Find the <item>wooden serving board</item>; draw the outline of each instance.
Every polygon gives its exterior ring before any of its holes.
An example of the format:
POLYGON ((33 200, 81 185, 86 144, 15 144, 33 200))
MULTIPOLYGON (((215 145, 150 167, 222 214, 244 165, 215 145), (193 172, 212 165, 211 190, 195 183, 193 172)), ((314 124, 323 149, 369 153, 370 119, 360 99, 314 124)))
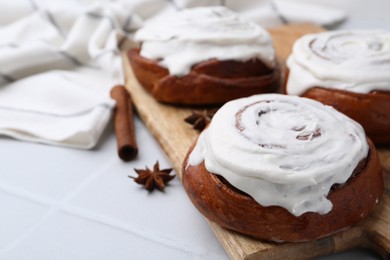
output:
MULTIPOLYGON (((315 241, 302 243, 273 243, 261 241, 224 229, 213 223, 209 222, 210 226, 230 257, 234 259, 307 259, 359 247, 374 249, 385 258, 389 258, 390 246, 390 150, 381 148, 379 152, 385 175, 385 188, 384 195, 373 214, 355 227, 335 235, 315 241)), ((183 121, 191 112, 191 108, 176 107, 158 103, 140 86, 133 74, 125 53, 123 58, 126 75, 126 87, 130 92, 140 117, 148 128, 158 141, 171 161, 177 173, 181 176, 181 165, 190 146, 196 139, 199 133, 183 121)), ((290 52, 294 41, 304 34, 322 31, 323 28, 312 25, 305 25, 301 24, 284 26, 270 30, 281 66, 284 67, 285 61, 290 52)))

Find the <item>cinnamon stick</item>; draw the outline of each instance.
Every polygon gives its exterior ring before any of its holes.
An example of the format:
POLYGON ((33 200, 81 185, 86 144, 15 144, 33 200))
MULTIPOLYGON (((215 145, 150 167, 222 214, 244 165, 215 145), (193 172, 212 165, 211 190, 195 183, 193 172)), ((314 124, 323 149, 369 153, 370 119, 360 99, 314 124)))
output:
POLYGON ((135 137, 135 133, 133 117, 133 108, 131 98, 131 96, 125 88, 124 86, 118 85, 113 87, 110 94, 113 99, 116 100, 116 106, 114 112, 114 125, 117 142, 118 152, 118 157, 124 161, 129 161, 134 158, 135 158, 138 153, 138 149, 135 137))

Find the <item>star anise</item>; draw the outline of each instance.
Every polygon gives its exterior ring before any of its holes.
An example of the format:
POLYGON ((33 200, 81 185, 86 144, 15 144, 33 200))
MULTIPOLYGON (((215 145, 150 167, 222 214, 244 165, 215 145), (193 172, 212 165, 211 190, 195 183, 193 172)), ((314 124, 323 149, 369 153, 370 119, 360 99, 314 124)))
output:
POLYGON ((163 191, 167 183, 175 177, 175 175, 170 175, 171 170, 173 169, 161 169, 160 171, 159 162, 157 161, 154 166, 152 171, 147 167, 144 168, 146 169, 134 169, 135 171, 138 175, 138 177, 127 176, 130 178, 134 179, 135 182, 139 184, 145 186, 143 187, 149 191, 153 191, 156 187, 158 190, 163 191))
POLYGON ((217 109, 210 109, 212 110, 207 110, 197 111, 193 110, 191 115, 185 118, 184 120, 188 123, 194 126, 193 127, 193 128, 198 130, 201 131, 210 123, 212 118, 217 111, 217 109))

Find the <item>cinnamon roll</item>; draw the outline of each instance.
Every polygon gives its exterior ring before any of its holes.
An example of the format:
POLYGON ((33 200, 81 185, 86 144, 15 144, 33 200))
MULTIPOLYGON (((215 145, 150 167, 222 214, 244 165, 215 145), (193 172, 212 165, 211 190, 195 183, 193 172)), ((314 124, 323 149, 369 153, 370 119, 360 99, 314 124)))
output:
POLYGON ((191 200, 204 216, 223 227, 265 240, 297 242, 322 238, 354 225, 371 212, 381 196, 383 188, 383 179, 380 165, 375 147, 366 136, 362 127, 354 121, 331 107, 307 98, 274 94, 257 95, 228 102, 215 114, 208 128, 204 130, 188 153, 183 164, 183 184, 191 200))
POLYGON ((140 49, 132 49, 127 53, 133 70, 136 77, 143 87, 150 92, 155 99, 161 102, 176 104, 220 104, 230 100, 258 93, 276 92, 279 82, 279 74, 275 54, 270 35, 263 29, 256 24, 242 20, 237 14, 224 7, 217 6, 213 7, 201 7, 183 10, 172 16, 146 25, 136 33, 135 40, 141 43, 140 49))
POLYGON ((291 95, 298 95, 315 99, 323 103, 334 107, 360 123, 364 128, 368 136, 377 144, 390 144, 390 31, 372 30, 362 30, 360 31, 334 31, 308 35, 301 38, 295 43, 292 53, 287 62, 288 71, 288 77, 284 88, 284 92, 291 95))

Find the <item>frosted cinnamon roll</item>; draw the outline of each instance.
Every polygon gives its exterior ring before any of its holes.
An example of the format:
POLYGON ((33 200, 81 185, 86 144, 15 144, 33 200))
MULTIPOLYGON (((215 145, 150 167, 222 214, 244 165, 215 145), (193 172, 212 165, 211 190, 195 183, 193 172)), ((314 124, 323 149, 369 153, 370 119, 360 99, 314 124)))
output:
POLYGON ((376 144, 390 144, 390 31, 371 30, 359 31, 334 31, 308 35, 301 38, 295 43, 292 53, 287 62, 288 71, 288 79, 285 86, 285 94, 296 95, 312 98, 334 107, 360 123, 376 144))
POLYGON ((375 148, 366 137, 363 129, 359 124, 333 108, 311 99, 274 94, 264 94, 227 102, 214 116, 208 128, 203 132, 189 152, 183 165, 183 184, 190 198, 200 211, 210 220, 224 227, 259 238, 276 241, 303 241, 324 237, 354 225, 372 210, 382 193, 383 183, 380 165, 375 148))
POLYGON ((177 13, 146 25, 136 33, 135 40, 141 43, 140 49, 133 49, 128 54, 134 73, 138 80, 158 101, 177 104, 214 104, 223 103, 229 100, 258 93, 275 92, 279 82, 279 76, 274 49, 269 33, 256 24, 242 20, 237 14, 224 7, 216 6, 212 7, 201 7, 183 10, 177 13))

